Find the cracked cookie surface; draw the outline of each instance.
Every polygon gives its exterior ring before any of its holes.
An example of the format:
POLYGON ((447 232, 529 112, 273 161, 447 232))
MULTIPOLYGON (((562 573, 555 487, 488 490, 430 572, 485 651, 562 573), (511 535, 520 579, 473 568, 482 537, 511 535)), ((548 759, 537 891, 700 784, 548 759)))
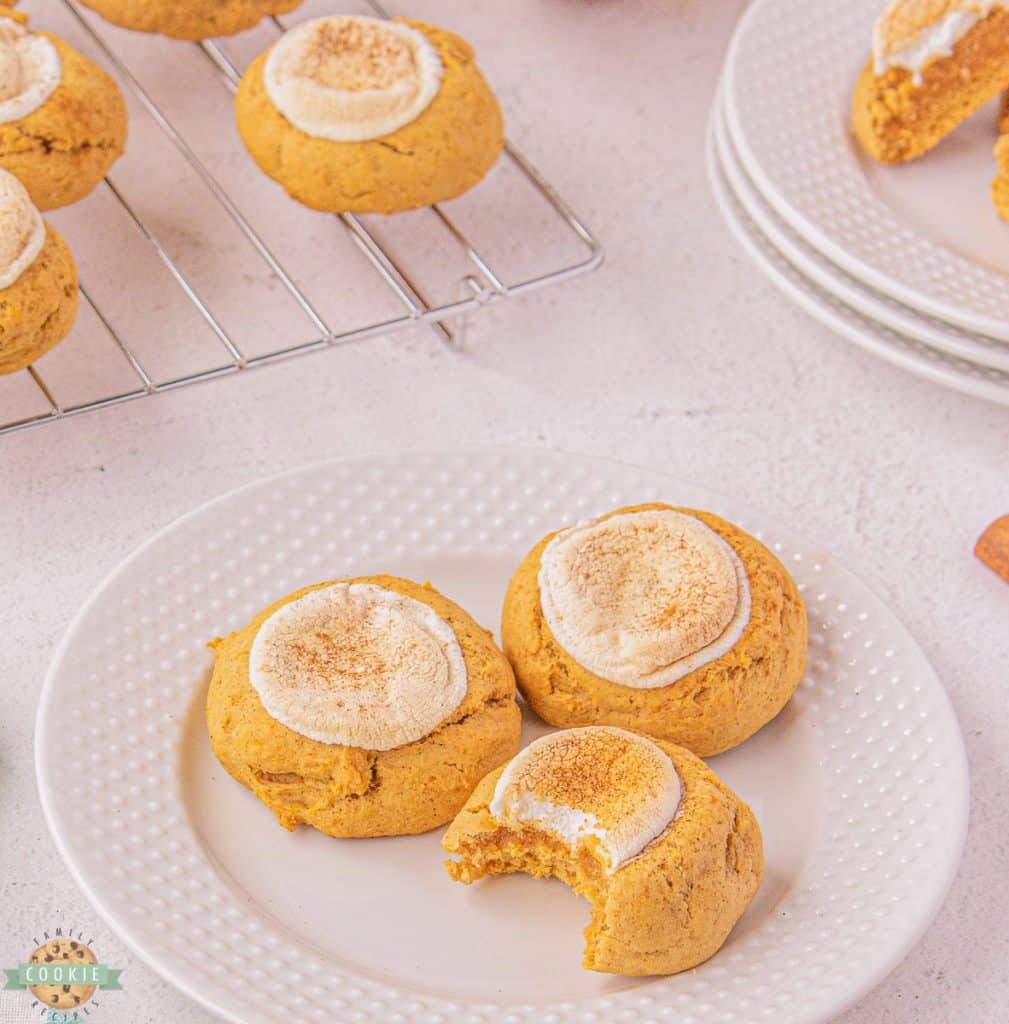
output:
MULTIPOLYGON (((700 756, 711 756, 737 746, 777 715, 789 700, 804 673, 807 647, 807 621, 801 595, 788 572, 767 548, 740 528, 710 513, 687 509, 677 509, 702 521, 732 547, 746 569, 751 599, 750 619, 740 638, 727 653, 666 686, 650 689, 636 689, 603 679, 576 662, 559 644, 544 616, 538 579, 543 551, 556 534, 549 534, 526 556, 509 583, 502 614, 502 645, 516 673, 518 686, 533 709, 548 723, 563 728, 584 725, 611 725, 631 729, 687 747, 700 756)), ((657 503, 617 510, 609 515, 672 507, 657 503)))
POLYGON ((39 254, 13 285, 0 291, 0 374, 12 373, 25 368, 66 337, 74 323, 78 302, 78 285, 76 267, 70 250, 63 238, 52 226, 47 225, 45 241, 39 254))
POLYGON ((478 68, 470 44, 446 30, 405 19, 396 19, 422 32, 437 49, 443 65, 442 84, 436 96, 416 119, 386 136, 361 142, 337 142, 303 133, 282 115, 268 97, 262 75, 268 51, 254 60, 243 77, 236 96, 236 114, 239 131, 248 150, 263 171, 281 184, 293 198, 312 208, 326 212, 391 213, 413 209, 459 196, 482 180, 502 152, 504 137, 502 116, 496 98, 478 68))
POLYGON ((187 40, 200 40, 217 36, 230 35, 252 27, 268 16, 288 13, 298 7, 303 0, 81 0, 84 4, 101 14, 106 20, 125 28, 187 40))
POLYGON ((536 826, 503 826, 489 810, 503 767, 484 778, 446 832, 442 846, 454 859, 445 863, 452 879, 468 884, 486 876, 520 873, 560 879, 592 903, 591 921, 585 931, 584 968, 601 972, 638 976, 675 973, 692 968, 716 954, 756 894, 763 876, 763 845, 759 826, 749 807, 698 758, 680 746, 654 740, 674 763, 683 790, 674 822, 633 859, 608 876, 585 844, 574 850, 536 826))
POLYGON ((297 591, 261 612, 244 629, 212 642, 215 664, 205 707, 212 750, 227 771, 272 810, 286 829, 304 823, 333 836, 356 837, 422 833, 452 820, 483 775, 515 754, 519 744, 520 716, 512 671, 491 636, 464 611, 431 587, 383 575, 336 582, 373 584, 420 601, 434 610, 452 629, 462 650, 467 676, 467 691, 461 703, 427 737, 383 752, 319 742, 288 728, 269 715, 250 681, 249 656, 259 627, 279 608, 331 582, 297 591))
POLYGON ((127 133, 127 113, 123 98, 115 82, 104 70, 61 40, 47 33, 38 33, 54 43, 62 62, 62 77, 59 85, 41 107, 23 119, 0 124, 0 166, 21 179, 39 210, 48 210, 73 203, 90 193, 124 151, 127 133))

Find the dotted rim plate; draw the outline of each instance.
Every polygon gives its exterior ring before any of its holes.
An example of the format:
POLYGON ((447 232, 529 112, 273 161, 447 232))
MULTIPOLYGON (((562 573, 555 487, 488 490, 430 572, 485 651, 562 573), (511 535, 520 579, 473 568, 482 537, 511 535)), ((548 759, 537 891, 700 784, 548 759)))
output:
POLYGON ((755 0, 740 22, 730 47, 724 74, 725 112, 733 143, 749 176, 776 211, 798 235, 852 276, 910 307, 975 332, 1009 342, 1009 295, 1004 274, 957 253, 910 226, 872 191, 858 162, 850 129, 850 101, 856 78, 869 56, 872 27, 882 5, 880 0, 857 0, 830 10, 808 0, 755 0))
POLYGON ((374 455, 313 465, 247 486, 201 507, 154 536, 116 569, 86 603, 60 644, 43 687, 36 729, 36 763, 41 803, 59 851, 86 895, 115 930, 156 971, 222 1018, 247 1024, 376 1020, 431 1024, 449 1021, 575 1024, 613 1020, 698 1022, 816 1022, 836 1015, 876 984, 913 946, 939 908, 959 863, 967 823, 968 787, 964 746, 946 694, 920 649, 879 600, 831 557, 731 499, 721 499, 655 471, 545 450, 486 448, 446 452, 374 455), (191 824, 180 782, 182 713, 206 686, 207 636, 242 624, 264 595, 380 557, 395 560, 407 549, 432 564, 488 555, 515 566, 534 540, 553 527, 632 502, 660 499, 714 509, 741 524, 778 552, 803 589, 810 614, 810 669, 792 704, 794 719, 818 739, 805 771, 818 774, 821 798, 806 862, 773 908, 700 969, 667 979, 637 979, 610 995, 558 1002, 461 1001, 399 986, 352 969, 288 933, 217 869, 191 824), (74 759, 87 770, 72 788, 62 784, 66 719, 74 721, 74 759), (226 963, 214 957, 226 936, 226 963))
POLYGON ((714 135, 720 163, 730 188, 755 225, 795 268, 817 285, 863 315, 940 351, 1001 372, 1003 381, 1009 386, 1009 344, 986 336, 966 331, 937 319, 926 317, 888 297, 870 289, 845 273, 791 231, 760 195, 742 167, 733 147, 724 118, 724 107, 720 98, 713 115, 714 135))
POLYGON ((983 365, 944 351, 894 330, 848 305, 838 296, 819 287, 790 261, 757 225, 733 188, 719 154, 717 121, 719 109, 716 104, 708 134, 708 171, 716 202, 726 222, 743 248, 776 287, 818 321, 842 337, 889 363, 935 383, 972 396, 1009 406, 1009 373, 990 366, 983 365))

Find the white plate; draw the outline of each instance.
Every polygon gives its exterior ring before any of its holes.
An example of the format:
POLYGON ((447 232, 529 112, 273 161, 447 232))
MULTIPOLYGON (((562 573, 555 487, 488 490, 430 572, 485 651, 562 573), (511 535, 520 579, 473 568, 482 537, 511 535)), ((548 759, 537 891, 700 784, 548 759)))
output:
POLYGON ((724 107, 718 102, 713 117, 715 141, 721 167, 736 198, 759 229, 793 266, 816 284, 862 314, 929 346, 981 365, 1009 371, 1009 343, 964 330, 935 318, 924 316, 891 298, 872 290, 842 271, 788 228, 758 192, 741 165, 725 124, 724 107))
POLYGON ((890 363, 948 388, 1001 404, 1009 404, 1009 373, 952 355, 893 330, 849 306, 835 295, 822 289, 792 264, 754 222, 733 190, 719 157, 713 123, 709 127, 708 150, 709 175, 717 204, 736 238, 758 266, 779 289, 816 319, 841 336, 890 363))
POLYGON ((838 6, 804 0, 756 0, 741 20, 730 49, 725 72, 725 112, 732 139, 746 171, 760 191, 794 231, 849 274, 911 307, 979 333, 1009 341, 1009 226, 999 219, 989 194, 996 168, 992 151, 997 137, 994 110, 982 112, 927 156, 906 166, 884 167, 864 155, 850 128, 851 91, 868 57, 873 24, 883 6, 881 0, 854 0, 838 6))
POLYGON ((878 599, 828 555, 734 500, 724 501, 659 473, 603 461, 536 450, 486 448, 438 454, 383 455, 315 465, 249 486, 206 505, 153 537, 114 572, 87 603, 61 643, 44 686, 37 723, 37 768, 41 801, 60 852, 96 908, 148 964, 221 1017, 246 1024, 371 1021, 480 1024, 657 1019, 710 1024, 824 1021, 876 984, 917 941, 944 898, 959 861, 968 816, 965 751, 947 696, 919 648, 878 599), (496 624, 506 580, 528 548, 547 530, 626 503, 661 499, 716 509, 753 531, 778 552, 803 587, 812 622, 809 672, 793 702, 769 727, 713 765, 752 805, 764 830, 768 872, 757 899, 719 954, 699 969, 668 979, 611 978, 580 970, 580 953, 587 906, 560 884, 516 876, 462 888, 444 875, 438 833, 409 838, 341 842, 304 828, 292 835, 214 762, 201 714, 211 665, 206 640, 242 625, 264 604, 303 584, 351 574, 387 571, 432 581, 489 625, 496 624))

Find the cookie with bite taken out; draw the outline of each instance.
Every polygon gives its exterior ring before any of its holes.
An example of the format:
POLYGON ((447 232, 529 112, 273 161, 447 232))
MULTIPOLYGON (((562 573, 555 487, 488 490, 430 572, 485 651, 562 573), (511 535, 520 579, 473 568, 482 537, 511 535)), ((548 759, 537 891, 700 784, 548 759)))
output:
POLYGON ((612 727, 589 727, 555 732, 532 743, 510 762, 483 779, 443 837, 447 871, 452 879, 468 884, 485 877, 519 872, 562 880, 592 904, 591 920, 585 931, 584 967, 590 970, 635 976, 669 974, 692 968, 717 953, 755 895, 762 880, 764 860, 761 831, 750 809, 699 759, 681 747, 612 727))

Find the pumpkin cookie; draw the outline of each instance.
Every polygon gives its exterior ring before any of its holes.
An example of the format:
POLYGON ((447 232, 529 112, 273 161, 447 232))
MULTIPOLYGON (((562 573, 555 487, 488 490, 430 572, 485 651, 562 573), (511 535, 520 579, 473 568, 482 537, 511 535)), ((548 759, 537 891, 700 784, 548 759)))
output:
POLYGON ((804 672, 807 642, 806 612, 796 585, 779 561, 751 535, 710 513, 654 504, 627 508, 545 537, 527 556, 510 581, 503 608, 502 639, 524 697, 543 719, 558 727, 599 724, 627 727, 686 747, 704 757, 738 745, 778 714, 792 695, 804 672))
POLYGON ((222 766, 272 810, 286 829, 303 822, 333 836, 354 837, 421 833, 446 823, 457 813, 479 779, 516 752, 521 722, 512 671, 490 635, 460 608, 431 587, 390 576, 375 576, 324 584, 300 590, 259 613, 245 629, 212 643, 216 661, 205 708, 211 745, 222 766))
POLYGON ((114 81, 98 66, 58 38, 42 32, 30 32, 25 15, 0 8, 0 166, 16 175, 29 191, 36 206, 45 211, 72 203, 90 193, 124 151, 127 129, 127 115, 124 101, 114 81))
POLYGON ((124 28, 193 41, 219 36, 231 35, 252 27, 268 16, 288 13, 298 7, 303 0, 81 0, 85 5, 95 10, 107 20, 124 28))
POLYGON ((1009 222, 1009 92, 1003 98, 999 121, 999 130, 1002 134, 995 148, 995 155, 998 167, 998 172, 992 188, 993 201, 1000 216, 1009 222))
POLYGON ((696 966, 717 952, 758 891, 763 872, 763 846, 759 827, 750 809, 699 759, 681 747, 611 727, 589 727, 553 733, 534 742, 509 763, 487 775, 444 835, 443 847, 454 859, 445 863, 451 878, 467 884, 486 876, 519 872, 562 880, 592 903, 592 918, 585 932, 584 968, 591 970, 635 976, 676 973, 696 966))
MULTIPOLYGON (((56 939, 48 942, 36 949, 30 957, 30 962, 34 964, 70 965, 95 964, 97 960, 93 952, 83 943, 67 939, 56 939)), ((86 1002, 94 995, 96 988, 95 984, 52 984, 30 986, 29 990, 38 1001, 46 1006, 62 1010, 72 1010, 86 1002)))
POLYGON ((852 113, 856 136, 870 155, 886 164, 909 161, 928 151, 985 104, 1009 86, 1009 7, 999 0, 892 0, 877 20, 874 31, 872 57, 859 78, 853 98, 852 113))
POLYGON ((11 174, 0 169, 0 374, 7 374, 25 368, 63 339, 69 332, 76 316, 78 292, 76 268, 70 250, 59 233, 45 223, 23 185, 11 174))
POLYGON ((330 17, 309 21, 295 28, 254 61, 243 76, 236 97, 236 116, 242 139, 261 169, 284 187, 293 198, 314 209, 331 212, 394 212, 412 209, 456 197, 482 180, 503 148, 503 121, 497 101, 476 65, 470 45, 443 29, 400 19, 390 22, 364 17, 330 17))

